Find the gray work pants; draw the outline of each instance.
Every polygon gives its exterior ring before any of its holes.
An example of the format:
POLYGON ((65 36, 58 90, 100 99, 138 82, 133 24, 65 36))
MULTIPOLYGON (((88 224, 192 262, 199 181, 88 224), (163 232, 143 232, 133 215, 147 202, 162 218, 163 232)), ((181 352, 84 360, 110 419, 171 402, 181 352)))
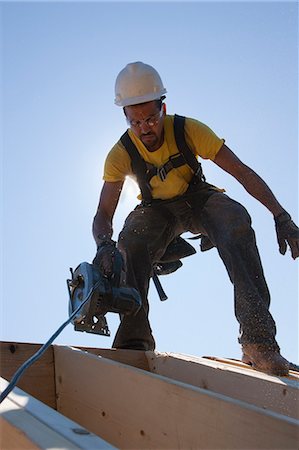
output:
POLYGON ((267 345, 271 348, 280 350, 275 340, 276 330, 275 323, 269 311, 270 299, 269 291, 265 279, 249 214, 243 206, 226 195, 215 191, 206 182, 196 186, 191 186, 184 195, 171 200, 153 202, 150 206, 139 205, 129 215, 119 236, 118 246, 124 257, 126 270, 126 285, 137 289, 141 295, 143 306, 136 316, 123 316, 114 340, 113 347, 118 348, 128 348, 144 350, 154 350, 155 344, 148 318, 149 306, 147 297, 153 264, 160 260, 170 242, 177 236, 184 232, 203 233, 208 236, 216 247, 221 258, 224 263, 231 281, 234 287, 234 298, 235 314, 240 326, 239 342, 243 344, 254 343, 267 345))

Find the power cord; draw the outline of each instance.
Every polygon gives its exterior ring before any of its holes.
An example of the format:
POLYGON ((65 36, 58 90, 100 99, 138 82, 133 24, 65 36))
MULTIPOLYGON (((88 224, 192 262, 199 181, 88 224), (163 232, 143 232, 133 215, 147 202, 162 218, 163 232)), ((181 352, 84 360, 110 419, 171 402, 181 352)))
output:
POLYGON ((5 398, 6 398, 16 385, 19 380, 25 371, 35 362, 36 362, 49 347, 52 343, 59 335, 63 330, 72 320, 77 314, 80 310, 89 300, 95 290, 97 289, 100 282, 97 282, 90 290, 83 302, 79 306, 59 328, 55 332, 49 339, 38 351, 22 364, 20 368, 16 371, 13 377, 8 385, 5 389, 0 396, 0 405, 5 398))

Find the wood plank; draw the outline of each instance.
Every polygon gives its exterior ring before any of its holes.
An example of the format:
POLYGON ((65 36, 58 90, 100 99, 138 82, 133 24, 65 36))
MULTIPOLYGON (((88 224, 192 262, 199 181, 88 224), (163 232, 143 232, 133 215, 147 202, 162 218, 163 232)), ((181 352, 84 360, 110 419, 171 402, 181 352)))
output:
MULTIPOLYGON (((116 448, 105 441, 59 413, 41 402, 30 396, 20 389, 15 388, 4 401, 0 404, 0 411, 2 420, 1 437, 2 435, 1 450, 12 449, 64 449, 68 450, 75 449, 93 450, 96 449, 111 450, 116 448)), ((0 379, 1 390, 3 391, 7 384, 5 380, 0 379)))
POLYGON ((78 347, 74 347, 95 355, 101 356, 105 358, 113 360, 139 368, 143 370, 149 371, 149 364, 147 356, 145 351, 140 351, 125 349, 108 349, 85 347, 78 347))
MULTIPOLYGON (((210 356, 203 356, 202 358, 206 360, 210 360, 222 363, 223 364, 228 365, 231 367, 237 367, 246 368, 250 370, 252 375, 253 374, 258 374, 258 373, 262 374, 264 372, 260 372, 253 368, 251 365, 243 363, 242 361, 235 359, 231 359, 218 357, 210 356)), ((280 377, 287 380, 294 380, 298 382, 299 382, 299 371, 290 369, 289 374, 285 377, 280 377)))
POLYGON ((160 375, 164 376, 205 389, 253 404, 262 408, 271 410, 294 418, 299 419, 299 377, 294 375, 287 377, 275 377, 254 370, 247 365, 240 362, 231 361, 226 359, 210 359, 172 353, 147 352, 148 359, 151 371, 160 375))
MULTIPOLYGON (((55 387, 54 364, 53 348, 51 346, 35 363, 24 372, 17 385, 26 392, 40 400, 47 405, 55 409, 56 409, 56 396, 55 387)), ((0 342, 0 352, 1 370, 0 375, 7 380, 10 381, 12 377, 22 364, 36 352, 38 351, 42 344, 21 343, 13 342, 0 342)))
POLYGON ((11 424, 6 420, 2 417, 0 417, 0 449, 5 450, 35 450, 40 448, 33 443, 32 440, 27 437, 25 433, 18 428, 18 427, 11 424))
POLYGON ((74 348, 54 346, 58 398, 57 405, 59 411, 120 448, 157 449, 221 449, 297 449, 299 435, 299 421, 216 393, 131 367, 111 360, 97 357, 74 348))

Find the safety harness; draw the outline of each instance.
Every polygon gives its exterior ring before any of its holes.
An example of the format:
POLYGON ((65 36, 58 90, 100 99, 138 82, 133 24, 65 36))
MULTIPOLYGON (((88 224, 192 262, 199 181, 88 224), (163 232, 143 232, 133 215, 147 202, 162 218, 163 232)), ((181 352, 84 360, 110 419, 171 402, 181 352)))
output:
POLYGON ((190 184, 194 184, 200 181, 205 181, 201 165, 188 145, 185 138, 185 118, 186 117, 174 114, 174 134, 176 143, 179 153, 171 156, 166 163, 159 167, 157 167, 145 161, 142 157, 129 135, 128 130, 123 134, 120 139, 123 145, 129 154, 131 161, 132 169, 137 178, 138 185, 141 191, 143 202, 149 205, 152 201, 152 196, 150 182, 153 176, 158 176, 163 181, 166 179, 167 175, 172 169, 177 168, 186 164, 190 167, 194 174, 190 184))

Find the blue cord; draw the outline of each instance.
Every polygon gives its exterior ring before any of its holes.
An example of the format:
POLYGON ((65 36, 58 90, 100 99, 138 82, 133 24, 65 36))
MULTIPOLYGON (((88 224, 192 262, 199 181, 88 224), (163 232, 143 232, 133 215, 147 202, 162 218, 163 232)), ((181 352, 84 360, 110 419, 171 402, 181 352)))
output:
POLYGON ((0 405, 2 402, 14 388, 22 375, 23 375, 24 371, 28 369, 36 360, 42 356, 42 355, 63 330, 72 320, 77 314, 84 305, 89 301, 91 296, 101 282, 98 282, 91 288, 85 299, 81 304, 70 316, 56 331, 42 347, 33 355, 26 361, 22 364, 20 368, 16 371, 13 377, 8 385, 5 390, 1 393, 0 398, 0 405))

